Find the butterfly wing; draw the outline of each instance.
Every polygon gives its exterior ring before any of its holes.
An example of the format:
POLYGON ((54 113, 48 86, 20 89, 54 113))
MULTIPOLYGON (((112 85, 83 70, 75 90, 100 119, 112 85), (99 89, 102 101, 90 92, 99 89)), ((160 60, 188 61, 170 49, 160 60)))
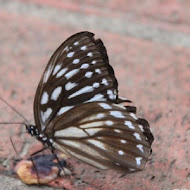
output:
POLYGON ((36 124, 39 130, 43 131, 47 125, 56 115, 60 115, 72 108, 76 105, 84 102, 101 101, 119 102, 128 100, 118 98, 118 85, 112 68, 109 64, 107 53, 105 47, 100 39, 96 40, 94 38, 94 34, 89 32, 82 32, 74 35, 67 39, 55 52, 52 56, 44 72, 37 89, 34 104, 34 115, 36 124))
POLYGON ((126 107, 108 102, 92 102, 79 105, 74 108, 55 118, 48 126, 44 132, 54 140, 53 147, 59 150, 100 169, 107 169, 111 168, 117 170, 125 171, 127 173, 131 173, 137 171, 141 171, 144 167, 148 159, 151 152, 151 144, 153 140, 153 137, 150 131, 148 123, 143 119, 138 119, 134 113, 130 111, 130 107, 126 107))

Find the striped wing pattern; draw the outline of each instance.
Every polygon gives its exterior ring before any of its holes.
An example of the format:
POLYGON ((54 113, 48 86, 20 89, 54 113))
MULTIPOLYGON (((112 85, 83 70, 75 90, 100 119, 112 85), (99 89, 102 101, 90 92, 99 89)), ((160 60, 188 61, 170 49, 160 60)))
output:
POLYGON ((84 102, 101 101, 105 101, 116 102, 118 94, 118 90, 117 89, 118 85, 112 68, 109 63, 106 50, 101 40, 100 39, 96 40, 93 38, 94 34, 87 32, 82 32, 72 36, 63 43, 55 52, 51 58, 45 70, 37 89, 34 105, 34 110, 35 120, 38 127, 42 130, 44 130, 46 125, 57 115, 62 114, 76 105, 84 102))
POLYGON ((147 162, 151 152, 151 146, 153 139, 147 120, 136 118, 136 108, 129 106, 123 106, 122 102, 130 102, 127 99, 118 97, 118 84, 112 68, 109 64, 107 53, 105 47, 100 39, 94 40, 94 34, 89 32, 82 32, 74 35, 67 39, 55 52, 52 56, 43 74, 36 93, 34 104, 34 113, 36 126, 28 130, 32 135, 37 134, 36 138, 46 144, 48 139, 52 147, 63 152, 79 159, 89 164, 98 168, 105 169, 111 168, 129 173, 142 170, 147 162))
POLYGON ((123 106, 106 102, 92 102, 88 103, 85 103, 75 107, 64 114, 56 118, 50 123, 45 132, 51 137, 52 131, 55 131, 54 136, 51 138, 54 139, 53 147, 72 156, 100 169, 108 169, 112 168, 130 173, 140 171, 143 169, 147 161, 151 151, 151 145, 153 138, 149 130, 148 124, 145 120, 139 119, 136 117, 135 113, 130 112, 123 106))

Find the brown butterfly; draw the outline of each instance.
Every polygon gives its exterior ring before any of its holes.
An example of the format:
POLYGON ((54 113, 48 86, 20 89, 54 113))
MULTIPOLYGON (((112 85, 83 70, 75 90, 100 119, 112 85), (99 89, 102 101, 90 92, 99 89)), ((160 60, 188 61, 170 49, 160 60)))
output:
POLYGON ((153 141, 153 136, 149 128, 149 124, 146 120, 137 118, 136 114, 136 108, 131 106, 123 106, 124 102, 131 102, 127 99, 118 97, 118 85, 113 69, 110 65, 105 47, 100 39, 94 40, 94 33, 86 32, 80 32, 67 39, 55 52, 52 56, 43 74, 35 95, 34 108, 35 126, 26 124, 26 127, 29 133, 41 142, 42 142, 45 148, 49 148, 53 152, 57 150, 70 155, 100 169, 113 169, 127 173, 131 173, 143 170, 148 159, 151 153, 151 145, 153 141))

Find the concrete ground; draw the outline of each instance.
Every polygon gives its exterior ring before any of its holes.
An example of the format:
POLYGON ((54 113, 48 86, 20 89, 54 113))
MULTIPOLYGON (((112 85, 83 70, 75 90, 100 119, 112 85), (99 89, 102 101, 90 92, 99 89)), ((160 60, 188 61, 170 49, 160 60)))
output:
MULTIPOLYGON (((81 162, 71 159, 76 175, 62 180, 62 184, 66 189, 93 190, 123 190, 132 189, 136 190, 155 189, 177 189, 186 190, 190 188, 190 80, 190 1, 168 0, 163 1, 157 0, 150 1, 130 0, 108 0, 104 1, 82 0, 53 0, 13 0, 0 0, 0 95, 32 122, 34 121, 33 114, 33 102, 36 88, 48 60, 56 48, 68 37, 77 32, 85 30, 91 31, 103 40, 108 52, 111 64, 114 68, 119 84, 120 95, 132 100, 138 109, 138 115, 148 120, 155 138, 153 145, 153 154, 144 171, 123 177, 111 171, 105 172, 99 172, 95 169, 81 162)), ((45 187, 26 186, 11 173, 12 169, 11 165, 13 158, 18 158, 10 142, 9 136, 13 138, 15 146, 22 157, 28 157, 35 149, 39 149, 39 143, 25 134, 25 129, 15 125, 1 125, 0 140, 0 189, 49 189, 45 187), (31 144, 35 144, 35 148, 31 148, 31 144)), ((0 121, 21 121, 23 120, 2 102, 0 102, 0 121)))

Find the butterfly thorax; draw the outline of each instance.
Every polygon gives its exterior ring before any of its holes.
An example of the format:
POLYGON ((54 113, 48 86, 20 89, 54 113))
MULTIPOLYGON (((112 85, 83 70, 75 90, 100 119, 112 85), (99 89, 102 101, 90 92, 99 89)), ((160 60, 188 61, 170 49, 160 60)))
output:
POLYGON ((36 126, 30 125, 26 125, 26 129, 31 136, 33 136, 43 144, 47 147, 52 148, 53 148, 52 143, 53 145, 53 139, 49 138, 47 135, 39 131, 36 126))

